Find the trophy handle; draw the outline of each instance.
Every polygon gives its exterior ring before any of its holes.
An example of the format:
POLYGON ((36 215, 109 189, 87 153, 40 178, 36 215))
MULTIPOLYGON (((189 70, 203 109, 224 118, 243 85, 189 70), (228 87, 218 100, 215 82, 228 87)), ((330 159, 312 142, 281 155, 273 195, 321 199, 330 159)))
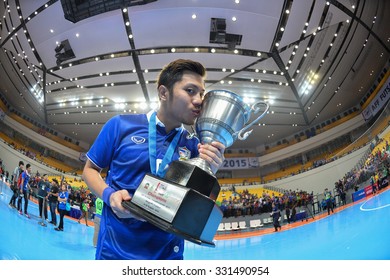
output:
POLYGON ((257 114, 260 110, 261 109, 259 105, 265 105, 266 107, 266 108, 263 113, 259 115, 256 119, 249 124, 243 128, 238 132, 238 139, 240 140, 244 140, 250 135, 253 130, 248 131, 244 132, 252 126, 257 122, 268 112, 269 108, 269 104, 265 102, 260 101, 252 105, 251 110, 248 112, 254 112, 252 113, 257 114), (244 133, 243 135, 241 134, 244 133))

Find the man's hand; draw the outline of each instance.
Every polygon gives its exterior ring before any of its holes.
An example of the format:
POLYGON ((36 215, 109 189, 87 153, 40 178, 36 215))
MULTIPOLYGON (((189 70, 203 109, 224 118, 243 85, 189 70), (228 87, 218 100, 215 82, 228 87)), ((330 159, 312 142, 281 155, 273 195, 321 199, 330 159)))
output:
POLYGON ((215 174, 223 163, 224 159, 224 155, 225 147, 222 143, 214 141, 209 144, 198 144, 199 156, 207 162, 209 163, 212 170, 214 174, 215 174))
POLYGON ((132 218, 137 219, 141 221, 145 221, 144 220, 136 215, 133 214, 128 210, 122 206, 122 202, 131 200, 131 196, 128 192, 127 190, 121 190, 114 192, 110 197, 110 205, 112 210, 117 217, 122 218, 132 218))

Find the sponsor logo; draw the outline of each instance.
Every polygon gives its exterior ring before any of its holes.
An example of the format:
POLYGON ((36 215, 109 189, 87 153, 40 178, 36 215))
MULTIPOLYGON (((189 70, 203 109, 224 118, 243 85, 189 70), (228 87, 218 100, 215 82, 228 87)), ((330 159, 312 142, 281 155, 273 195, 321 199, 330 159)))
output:
POLYGON ((143 144, 146 140, 145 138, 138 136, 132 136, 131 139, 135 144, 143 144))

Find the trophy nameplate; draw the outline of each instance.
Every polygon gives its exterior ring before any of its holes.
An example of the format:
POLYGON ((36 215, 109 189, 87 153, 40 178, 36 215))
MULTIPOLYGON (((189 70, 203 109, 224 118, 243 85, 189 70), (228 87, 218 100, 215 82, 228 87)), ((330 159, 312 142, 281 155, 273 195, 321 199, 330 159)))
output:
POLYGON ((143 179, 140 185, 135 192, 131 200, 122 203, 124 207, 154 225, 165 231, 173 233, 187 240, 200 245, 215 246, 212 240, 222 218, 222 212, 213 200, 193 189, 184 187, 178 184, 165 180, 153 175, 147 174, 143 179))

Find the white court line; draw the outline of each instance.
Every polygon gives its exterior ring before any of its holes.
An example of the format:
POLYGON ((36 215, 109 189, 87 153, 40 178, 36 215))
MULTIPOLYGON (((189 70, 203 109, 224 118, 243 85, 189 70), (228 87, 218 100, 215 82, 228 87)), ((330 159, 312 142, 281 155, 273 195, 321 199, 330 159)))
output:
POLYGON ((388 207, 390 206, 390 204, 388 204, 374 208, 369 209, 365 209, 363 208, 365 204, 371 200, 372 199, 378 197, 376 196, 374 197, 372 197, 366 201, 360 206, 360 210, 363 211, 373 211, 388 207))

